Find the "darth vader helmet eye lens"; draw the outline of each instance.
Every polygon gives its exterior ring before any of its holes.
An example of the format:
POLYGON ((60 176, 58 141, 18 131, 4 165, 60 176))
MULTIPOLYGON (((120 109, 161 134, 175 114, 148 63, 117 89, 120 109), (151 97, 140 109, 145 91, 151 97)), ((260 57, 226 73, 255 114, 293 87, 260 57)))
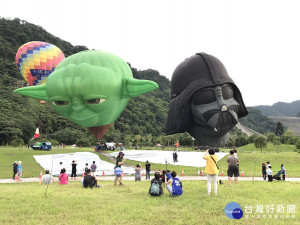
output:
POLYGON ((54 104, 58 106, 68 105, 69 103, 69 101, 53 101, 54 104))
POLYGON ((216 101, 216 98, 215 93, 213 89, 203 89, 205 90, 201 90, 196 93, 194 99, 194 105, 200 105, 212 103, 212 102, 216 101))
POLYGON ((233 98, 233 92, 234 94, 232 87, 229 85, 225 85, 222 87, 222 91, 223 99, 227 99, 225 100, 233 98))

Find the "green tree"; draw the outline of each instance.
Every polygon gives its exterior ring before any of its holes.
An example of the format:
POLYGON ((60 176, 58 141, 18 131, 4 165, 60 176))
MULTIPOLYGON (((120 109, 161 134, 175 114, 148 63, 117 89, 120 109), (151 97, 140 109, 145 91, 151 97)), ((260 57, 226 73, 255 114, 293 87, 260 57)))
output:
POLYGON ((296 145, 296 148, 299 149, 300 149, 300 138, 299 138, 295 145, 296 145))
POLYGON ((258 136, 255 140, 255 146, 256 148, 260 148, 261 149, 261 153, 262 153, 262 149, 267 147, 267 139, 266 137, 261 135, 262 136, 258 136))
POLYGON ((284 132, 284 129, 282 124, 279 120, 277 123, 275 134, 278 136, 282 136, 284 132))

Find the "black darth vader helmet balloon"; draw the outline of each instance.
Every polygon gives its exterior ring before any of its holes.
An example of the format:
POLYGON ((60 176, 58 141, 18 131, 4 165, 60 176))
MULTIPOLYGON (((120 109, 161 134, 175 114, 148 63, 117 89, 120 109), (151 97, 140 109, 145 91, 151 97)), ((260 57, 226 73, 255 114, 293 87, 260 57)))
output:
POLYGON ((179 64, 173 74, 171 82, 171 99, 168 116, 166 134, 174 134, 187 131, 203 145, 218 146, 226 144, 229 138, 228 132, 238 123, 238 119, 247 115, 248 113, 243 101, 240 91, 233 81, 228 75, 223 63, 215 57, 205 53, 198 53, 179 64))

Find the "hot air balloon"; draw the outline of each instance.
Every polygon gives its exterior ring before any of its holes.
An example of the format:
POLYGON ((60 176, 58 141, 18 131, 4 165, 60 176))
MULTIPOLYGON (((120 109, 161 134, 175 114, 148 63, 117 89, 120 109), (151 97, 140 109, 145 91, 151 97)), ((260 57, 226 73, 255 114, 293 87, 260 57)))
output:
POLYGON ((18 68, 23 77, 27 81, 30 86, 40 85, 45 83, 49 75, 53 72, 56 67, 65 57, 63 53, 59 48, 54 45, 44 42, 36 41, 32 41, 34 42, 29 42, 23 45, 18 49, 15 60, 18 68))
POLYGON ((127 63, 120 58, 110 53, 94 50, 89 50, 75 54, 63 60, 49 77, 46 84, 32 87, 26 87, 15 90, 16 93, 22 94, 31 97, 48 101, 51 101, 53 108, 60 114, 83 127, 88 128, 97 139, 101 139, 109 127, 119 116, 125 108, 130 98, 133 98, 158 88, 158 86, 154 81, 134 79, 130 68, 127 63))
POLYGON ((181 133, 186 131, 194 138, 198 140, 200 144, 215 147, 225 145, 229 139, 229 131, 238 123, 238 119, 246 116, 248 112, 242 98, 240 91, 234 82, 229 76, 222 62, 217 58, 211 55, 204 53, 198 53, 181 62, 175 70, 172 76, 171 83, 171 100, 169 108, 167 123, 166 134, 172 134, 181 133))

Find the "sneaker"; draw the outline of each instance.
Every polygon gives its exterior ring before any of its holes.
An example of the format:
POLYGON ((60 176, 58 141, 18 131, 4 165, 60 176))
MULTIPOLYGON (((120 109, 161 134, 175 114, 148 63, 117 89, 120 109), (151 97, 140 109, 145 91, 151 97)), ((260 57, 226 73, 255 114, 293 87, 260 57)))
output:
POLYGON ((120 183, 119 186, 124 186, 124 184, 122 183, 120 183))

